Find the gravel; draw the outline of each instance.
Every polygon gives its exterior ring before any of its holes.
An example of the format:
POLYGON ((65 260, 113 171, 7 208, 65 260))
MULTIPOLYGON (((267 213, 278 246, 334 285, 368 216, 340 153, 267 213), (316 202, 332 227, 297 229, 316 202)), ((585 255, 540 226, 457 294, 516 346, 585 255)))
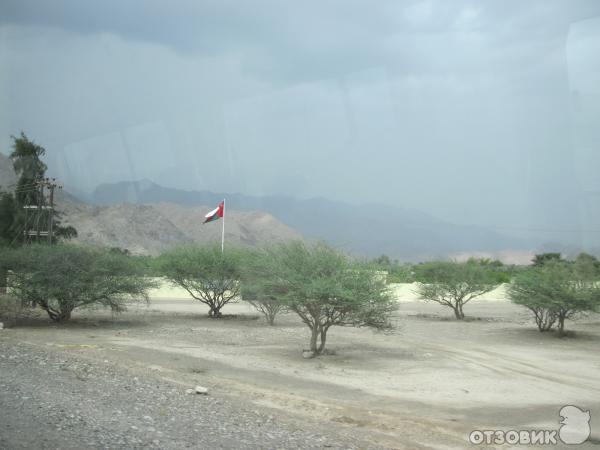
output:
POLYGON ((290 416, 273 417, 273 410, 259 410, 256 405, 247 404, 211 391, 208 395, 188 395, 184 386, 169 383, 149 373, 133 373, 107 360, 101 362, 91 361, 70 352, 57 352, 6 339, 0 339, 0 449, 42 449, 51 448, 70 449, 107 448, 216 449, 373 448, 363 442, 355 430, 334 425, 302 422, 290 416))

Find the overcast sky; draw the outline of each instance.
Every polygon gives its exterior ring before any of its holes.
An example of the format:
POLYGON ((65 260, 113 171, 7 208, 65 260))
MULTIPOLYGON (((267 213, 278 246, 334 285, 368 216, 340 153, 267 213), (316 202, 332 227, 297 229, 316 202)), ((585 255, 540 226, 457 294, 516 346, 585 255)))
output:
MULTIPOLYGON (((600 230, 600 4, 599 0, 393 1, 159 1, 1 0, 0 7, 0 151, 10 152, 10 135, 23 131, 47 149, 51 173, 73 188, 90 191, 99 183, 146 178, 165 186, 251 194, 285 194, 300 198, 318 196, 358 203, 372 201, 419 209, 453 222, 505 227, 600 230)), ((579 234, 578 239, 598 238, 597 234, 579 234)))

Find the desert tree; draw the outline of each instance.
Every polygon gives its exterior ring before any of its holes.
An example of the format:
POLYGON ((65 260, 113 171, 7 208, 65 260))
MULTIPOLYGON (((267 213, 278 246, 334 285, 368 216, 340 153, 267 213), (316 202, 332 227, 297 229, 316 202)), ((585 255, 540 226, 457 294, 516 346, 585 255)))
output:
POLYGON ((549 252, 547 253, 536 254, 532 260, 532 265, 535 267, 540 267, 544 265, 549 262, 563 261, 561 253, 555 252, 549 252))
POLYGON ((583 277, 588 279, 592 279, 596 280, 600 278, 600 261, 594 256, 584 252, 580 252, 573 262, 574 266, 574 270, 577 272, 579 277, 583 277))
POLYGON ((598 283, 598 274, 590 264, 580 260, 574 264, 563 261, 553 260, 532 268, 517 275, 509 287, 508 292, 511 301, 528 309, 533 313, 538 328, 541 332, 550 330, 556 323, 560 337, 564 334, 565 320, 573 318, 576 314, 598 310, 600 303, 600 287, 598 283))
POLYGON ((0 266, 9 271, 8 283, 11 293, 19 298, 21 302, 42 308, 52 320, 57 322, 68 320, 75 309, 85 307, 105 306, 116 312, 123 311, 129 301, 148 300, 148 289, 154 286, 153 282, 142 277, 135 264, 127 257, 109 252, 105 250, 65 244, 58 244, 53 246, 43 245, 29 245, 5 251, 0 255, 0 266))
POLYGON ((277 290, 264 287, 258 283, 247 281, 243 281, 241 285, 241 296, 242 300, 247 302, 255 308, 258 312, 262 314, 269 325, 274 326, 277 314, 286 310, 286 305, 283 303, 278 295, 277 290))
POLYGON ((269 325, 274 325, 276 317, 279 313, 287 309, 285 303, 282 299, 286 291, 282 290, 282 286, 278 284, 273 276, 272 270, 268 254, 263 250, 249 250, 244 253, 243 257, 241 282, 240 286, 241 290, 241 299, 249 303, 259 312, 263 315, 269 325))
POLYGON ((365 326, 382 329, 391 327, 389 318, 397 306, 389 293, 384 280, 380 273, 371 266, 353 261, 345 255, 324 244, 309 244, 299 241, 294 241, 269 248, 263 253, 264 263, 263 267, 268 275, 258 279, 258 284, 262 281, 266 290, 273 293, 292 311, 298 315, 302 321, 310 330, 310 343, 309 347, 311 356, 322 354, 326 345, 327 333, 332 326, 365 326))
POLYGON ((241 274, 241 250, 232 248, 222 253, 220 245, 210 245, 206 246, 188 246, 170 250, 162 254, 158 259, 159 272, 174 284, 184 289, 195 299, 203 303, 209 307, 209 317, 218 318, 222 316, 221 309, 227 304, 237 299, 240 293, 239 279, 241 274))
POLYGON ((387 283, 412 283, 414 280, 412 266, 406 263, 401 263, 397 260, 393 260, 385 254, 383 254, 371 260, 372 265, 379 270, 387 273, 386 277, 387 283))
POLYGON ((457 320, 461 320, 465 318, 464 306, 472 300, 496 288, 501 283, 497 272, 487 265, 476 260, 464 262, 441 261, 421 264, 414 267, 416 280, 420 282, 419 291, 420 297, 426 301, 434 302, 452 309, 457 320))

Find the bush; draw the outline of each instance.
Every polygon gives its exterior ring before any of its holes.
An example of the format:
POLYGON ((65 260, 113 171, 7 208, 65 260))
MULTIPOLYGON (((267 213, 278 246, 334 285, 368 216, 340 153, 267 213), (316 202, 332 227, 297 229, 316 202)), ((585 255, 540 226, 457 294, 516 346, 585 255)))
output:
POLYGON ((538 329, 542 332, 550 330, 557 323, 560 336, 564 335, 564 322, 579 313, 597 310, 600 303, 600 287, 598 283, 598 276, 593 266, 589 266, 585 261, 579 261, 573 264, 557 260, 547 260, 541 265, 535 266, 517 275, 509 287, 508 293, 512 302, 524 306, 533 313, 538 329))
POLYGON ((95 249, 72 245, 59 244, 50 246, 46 245, 29 245, 22 248, 4 252, 0 258, 0 265, 9 271, 8 286, 13 294, 24 304, 36 305, 45 310, 53 321, 64 321, 70 318, 73 310, 83 307, 103 306, 111 308, 115 312, 123 311, 127 302, 141 299, 147 300, 147 290, 155 284, 142 277, 135 265, 127 256, 100 249, 95 249))
POLYGON ((174 284, 183 288, 195 299, 209 306, 209 317, 217 318, 222 316, 221 309, 228 303, 235 300, 240 293, 239 280, 241 273, 241 264, 242 252, 237 249, 230 249, 223 253, 220 246, 191 246, 171 250, 161 255, 158 261, 161 273, 174 284))
POLYGON ((325 348, 327 333, 332 326, 367 326, 381 329, 390 327, 389 316, 398 307, 389 294, 384 280, 373 266, 357 263, 324 244, 309 245, 299 241, 280 245, 266 250, 260 255, 262 259, 262 276, 257 277, 255 283, 259 291, 271 295, 300 317, 302 321, 311 330, 310 351, 313 356, 321 354, 325 348))
POLYGON ((431 301, 450 308, 454 311, 456 319, 461 320, 465 317, 463 309, 465 305, 475 298, 496 288, 500 281, 497 271, 476 260, 471 260, 463 263, 455 262, 432 262, 415 266, 415 275, 417 280, 422 283, 419 289, 420 296, 427 301, 431 301))

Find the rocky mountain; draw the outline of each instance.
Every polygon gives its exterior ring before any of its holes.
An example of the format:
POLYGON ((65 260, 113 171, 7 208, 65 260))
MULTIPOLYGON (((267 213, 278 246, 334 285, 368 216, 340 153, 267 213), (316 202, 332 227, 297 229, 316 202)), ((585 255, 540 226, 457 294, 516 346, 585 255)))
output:
MULTIPOLYGON (((216 207, 212 203, 190 207, 162 202, 155 204, 135 204, 123 202, 109 205, 90 205, 63 190, 58 190, 55 197, 57 209, 60 213, 62 223, 74 226, 78 231, 78 236, 74 241, 95 245, 124 248, 135 254, 157 254, 170 247, 194 243, 221 242, 221 222, 202 225, 206 212, 216 207)), ((255 246, 295 239, 302 239, 301 235, 269 214, 261 211, 237 211, 228 207, 225 228, 225 245, 255 246)), ((9 186, 17 181, 7 158, 0 154, 0 186, 9 186)))
MULTIPOLYGON (((155 254, 169 247, 196 242, 220 242, 221 223, 202 225, 204 214, 226 197, 226 242, 230 244, 259 245, 303 237, 316 240, 323 240, 352 253, 373 257, 382 254, 406 261, 419 261, 438 258, 455 257, 461 259, 473 255, 511 255, 505 260, 524 259, 538 244, 506 236, 486 228, 457 226, 416 210, 376 204, 355 205, 319 198, 300 200, 282 196, 248 196, 241 194, 226 194, 207 191, 188 191, 166 188, 148 181, 102 185, 82 201, 64 191, 57 193, 57 205, 63 212, 63 223, 73 225, 79 232, 78 241, 92 244, 126 248, 135 253, 155 254)), ((8 158, 0 154, 0 185, 10 185, 16 181, 8 158)))
MULTIPOLYGON (((188 207, 166 203, 141 205, 122 203, 106 206, 92 206, 78 201, 72 196, 66 193, 57 195, 57 207, 64 215, 62 221, 75 227, 78 231, 77 241, 95 245, 125 248, 135 254, 157 254, 168 248, 193 243, 221 243, 222 222, 203 224, 204 215, 215 206, 188 207)), ((302 239, 300 234, 283 224, 269 214, 259 211, 243 212, 229 210, 226 217, 225 230, 225 245, 258 246, 289 240, 302 239)))
POLYGON ((215 205, 225 197, 229 208, 241 211, 261 210, 271 214, 306 237, 325 241, 354 253, 370 256, 385 254, 401 260, 412 261, 451 257, 455 255, 481 252, 494 253, 509 250, 531 250, 536 244, 525 240, 509 237, 486 228, 458 226, 441 220, 417 210, 377 204, 354 205, 320 198, 301 200, 280 196, 248 196, 240 194, 226 194, 207 191, 187 191, 162 187, 149 181, 141 181, 101 185, 89 197, 90 202, 101 205, 127 201, 141 205, 162 202, 187 206, 202 205, 215 205))

